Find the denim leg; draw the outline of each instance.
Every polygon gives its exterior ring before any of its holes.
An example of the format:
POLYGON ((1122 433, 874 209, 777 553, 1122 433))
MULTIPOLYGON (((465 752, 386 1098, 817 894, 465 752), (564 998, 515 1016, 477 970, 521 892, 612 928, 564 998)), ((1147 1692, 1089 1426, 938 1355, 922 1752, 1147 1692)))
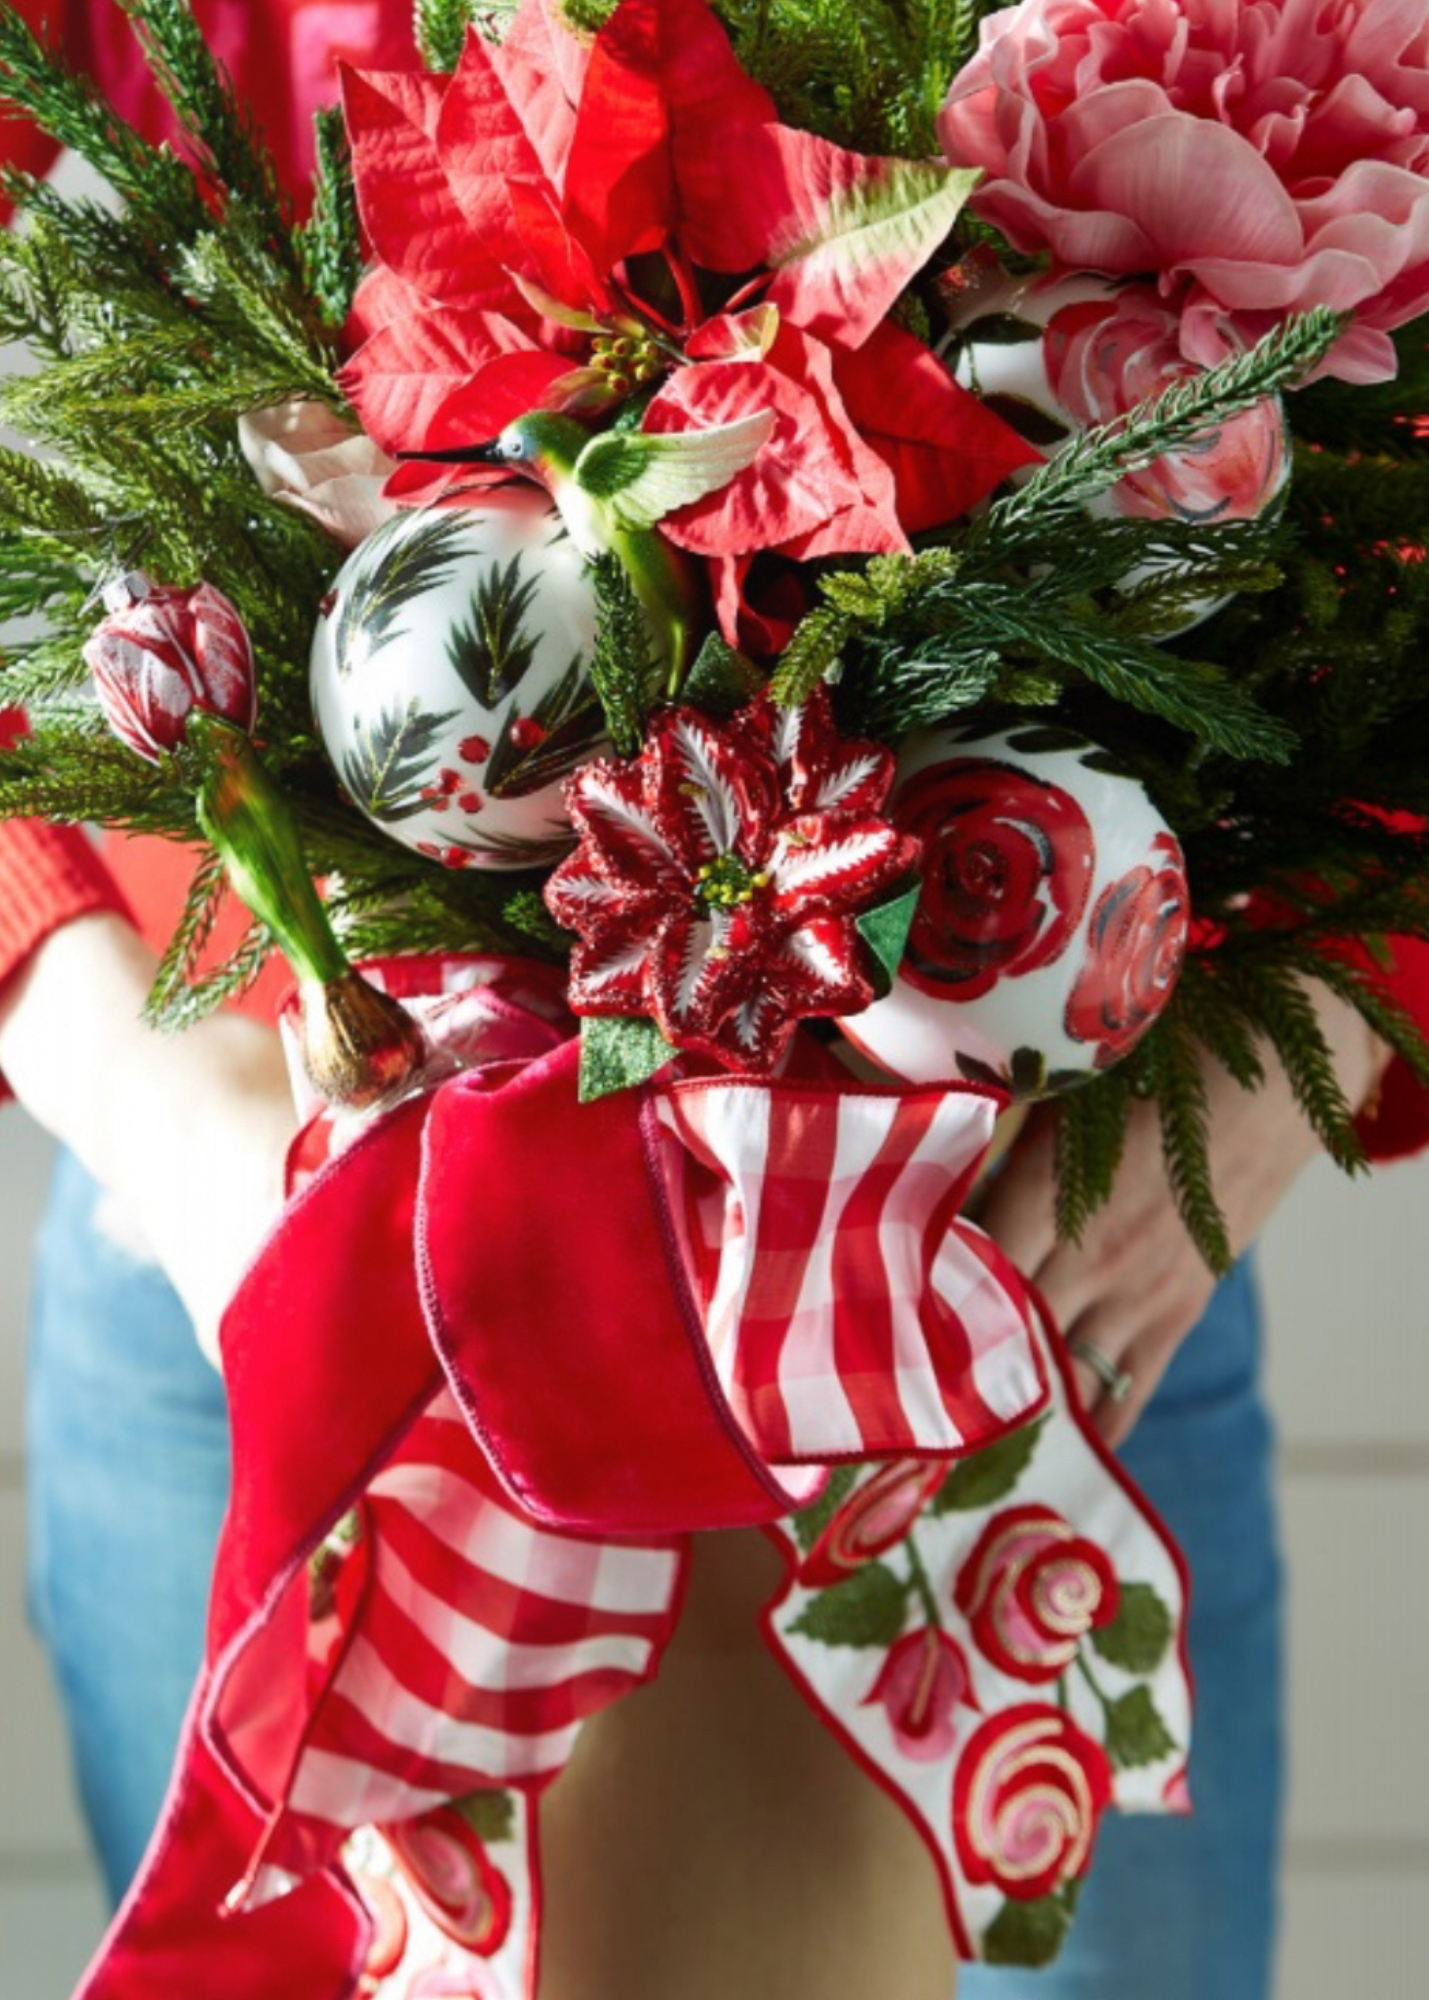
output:
POLYGON ((1282 1801, 1282 1582, 1272 1495, 1270 1426, 1258 1392, 1260 1325, 1253 1279, 1244 1265, 1221 1286, 1204 1320, 1183 1347, 1124 1452, 1124 1461, 1184 1548, 1192 1575, 1190 1653, 1198 1701, 1189 1775, 1195 1812, 1184 1821, 1107 1815, 1069 1942, 1057 1964, 1036 1974, 978 1966, 963 1969, 957 2000, 1227 2000, 1267 2000, 1271 1991, 1277 1863, 1282 1801))
POLYGON ((33 1621, 51 1656, 64 1706, 81 1800, 111 1894, 117 1901, 137 1868, 164 1797, 173 1753, 202 1651, 209 1578, 229 1482, 227 1410, 221 1380, 200 1355, 182 1304, 154 1265, 106 1228, 104 1197, 74 1161, 62 1157, 37 1250, 27 1396, 30 1606, 33 1621))

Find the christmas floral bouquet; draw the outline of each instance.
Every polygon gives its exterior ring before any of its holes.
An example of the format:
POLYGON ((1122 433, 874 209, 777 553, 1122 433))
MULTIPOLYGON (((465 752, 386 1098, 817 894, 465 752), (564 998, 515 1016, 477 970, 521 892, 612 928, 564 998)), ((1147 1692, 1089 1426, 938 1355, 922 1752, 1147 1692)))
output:
POLYGON ((1206 1162, 1203 1056, 1254 1089, 1271 1050, 1337 1160, 1363 1158, 1305 983, 1324 980, 1426 1081, 1429 1051, 1395 993, 1396 955, 1429 934, 1424 831, 1429 805, 1429 485, 1429 40, 1409 0, 1028 0, 1002 9, 919 0, 525 0, 515 11, 423 0, 412 69, 346 74, 342 109, 320 117, 313 205, 301 220, 179 0, 121 0, 184 128, 182 152, 148 146, 10 13, 0 13, 3 93, 92 160, 122 199, 118 213, 11 175, 29 225, 0 251, 0 327, 36 349, 40 372, 0 391, 0 415, 45 450, 0 452, 0 610, 32 618, 0 676, 30 731, 0 764, 0 810, 159 832, 196 845, 195 883, 151 1002, 170 1027, 239 992, 276 947, 289 956, 310 1110, 287 1211, 228 1315, 236 1495, 216 1581, 210 1659, 151 1866, 85 1985, 95 2000, 150 1994, 159 1963, 226 2000, 289 1992, 529 1994, 535 1977, 538 1801, 588 1717, 656 1670, 695 1530, 763 1524, 787 1558, 768 1640, 808 1700, 905 1808, 936 1858, 960 1951, 1037 1964, 1060 1946, 1103 1808, 1185 1805, 1184 1578, 1167 1539, 1076 1416, 1046 1312, 967 1211, 1000 1112, 1026 1098, 1056 1105, 1062 1229, 1074 1235, 1111 1186, 1132 1101, 1158 1101, 1172 1186, 1209 1261, 1229 1261, 1206 1162), (236 956, 199 970, 226 879, 254 913, 236 956))

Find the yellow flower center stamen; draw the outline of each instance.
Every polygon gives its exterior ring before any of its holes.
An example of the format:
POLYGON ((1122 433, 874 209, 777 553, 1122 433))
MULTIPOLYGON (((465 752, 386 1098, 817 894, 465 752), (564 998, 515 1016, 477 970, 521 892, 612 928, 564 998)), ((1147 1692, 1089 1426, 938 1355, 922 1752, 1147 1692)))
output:
POLYGON ((706 911, 717 909, 729 910, 748 903, 761 891, 769 886, 770 877, 767 871, 752 871, 736 854, 725 854, 699 868, 695 892, 698 904, 706 911))

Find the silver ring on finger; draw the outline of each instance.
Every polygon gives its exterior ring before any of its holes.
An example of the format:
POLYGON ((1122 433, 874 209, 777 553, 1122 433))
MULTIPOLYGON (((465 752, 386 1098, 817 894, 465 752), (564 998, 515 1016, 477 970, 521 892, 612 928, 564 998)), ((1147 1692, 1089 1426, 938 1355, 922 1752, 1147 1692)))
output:
POLYGON ((1118 1366, 1093 1343, 1080 1336, 1073 1335, 1066 1342, 1069 1354, 1089 1368, 1113 1403, 1120 1405, 1126 1400, 1133 1386, 1133 1376, 1118 1366))

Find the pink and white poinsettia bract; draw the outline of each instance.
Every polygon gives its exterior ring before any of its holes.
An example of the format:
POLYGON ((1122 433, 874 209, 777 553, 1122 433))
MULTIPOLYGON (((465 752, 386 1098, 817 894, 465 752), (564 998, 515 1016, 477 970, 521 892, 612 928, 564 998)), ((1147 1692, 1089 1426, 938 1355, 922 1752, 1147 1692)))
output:
POLYGON ((630 761, 597 760, 571 779, 566 798, 581 845, 547 883, 546 902, 557 922, 577 933, 569 998, 578 1016, 652 1016, 672 1046, 710 1057, 727 1068, 765 1074, 777 1064, 801 1018, 855 1014, 873 999, 867 952, 855 920, 915 866, 919 846, 880 815, 895 773, 893 756, 875 743, 840 738, 823 689, 800 710, 783 710, 764 695, 722 724, 691 708, 669 708, 655 717, 640 756, 630 761))

